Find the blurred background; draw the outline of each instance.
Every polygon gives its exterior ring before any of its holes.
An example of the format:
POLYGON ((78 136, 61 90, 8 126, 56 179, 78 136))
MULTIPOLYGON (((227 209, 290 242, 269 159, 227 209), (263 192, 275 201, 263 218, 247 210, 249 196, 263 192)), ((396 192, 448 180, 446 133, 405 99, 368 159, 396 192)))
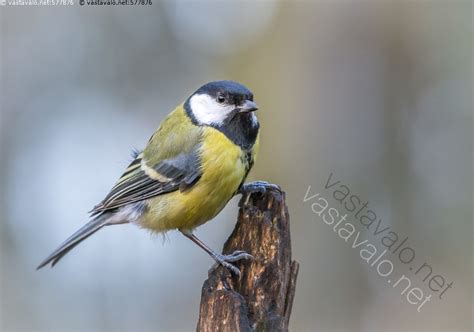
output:
MULTIPOLYGON (((166 114, 204 82, 219 79, 236 79, 252 89, 260 108, 258 115, 262 126, 261 151, 250 178, 279 183, 286 192, 291 217, 293 256, 301 265, 290 328, 294 331, 472 331, 473 258, 473 100, 473 6, 471 1, 313 1, 155 2, 150 6, 141 6, 1 7, 1 76, 0 233, 1 249, 0 327, 1 331, 186 331, 195 330, 202 284, 213 261, 181 235, 171 232, 164 239, 127 225, 99 232, 66 257, 55 269, 34 270, 39 262, 88 219, 87 211, 101 200, 130 161, 131 148, 141 148, 166 114), (322 191, 330 172, 362 198, 398 233, 408 236, 417 255, 455 284, 441 301, 434 296, 420 313, 392 288, 302 202, 309 184, 316 193, 322 191)), ((237 214, 236 197, 216 219, 198 229, 197 235, 219 250, 234 226, 237 214)), ((395 266, 402 273, 407 267, 395 266)))

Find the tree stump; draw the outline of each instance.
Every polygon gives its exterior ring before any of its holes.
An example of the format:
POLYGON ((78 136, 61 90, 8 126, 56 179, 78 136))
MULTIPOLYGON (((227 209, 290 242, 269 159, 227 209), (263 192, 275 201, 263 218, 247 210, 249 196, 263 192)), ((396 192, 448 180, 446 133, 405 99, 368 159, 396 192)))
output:
POLYGON ((254 260, 245 260, 234 263, 242 272, 240 277, 233 275, 224 267, 215 265, 209 272, 208 279, 203 283, 199 319, 197 327, 197 332, 234 331, 287 331, 294 297, 299 264, 291 259, 291 245, 288 210, 285 201, 285 193, 277 190, 267 190, 265 194, 253 193, 244 195, 239 202, 239 212, 237 224, 224 246, 223 253, 229 254, 236 250, 244 250, 253 256, 254 260))

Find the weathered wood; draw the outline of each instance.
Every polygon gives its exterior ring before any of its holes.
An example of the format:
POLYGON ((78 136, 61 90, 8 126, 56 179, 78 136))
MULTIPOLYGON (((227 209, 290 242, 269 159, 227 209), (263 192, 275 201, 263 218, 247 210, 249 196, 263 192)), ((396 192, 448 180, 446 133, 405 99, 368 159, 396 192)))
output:
POLYGON ((288 210, 285 201, 285 194, 276 190, 267 190, 266 194, 254 193, 243 196, 239 204, 240 208, 237 223, 232 233, 224 245, 224 253, 229 254, 236 250, 244 250, 254 256, 254 260, 234 263, 241 270, 241 277, 233 275, 225 268, 221 266, 215 266, 209 271, 209 275, 202 288, 202 293, 199 319, 197 327, 197 332, 234 331, 286 331, 288 327, 294 296, 299 264, 291 259, 291 245, 288 210))

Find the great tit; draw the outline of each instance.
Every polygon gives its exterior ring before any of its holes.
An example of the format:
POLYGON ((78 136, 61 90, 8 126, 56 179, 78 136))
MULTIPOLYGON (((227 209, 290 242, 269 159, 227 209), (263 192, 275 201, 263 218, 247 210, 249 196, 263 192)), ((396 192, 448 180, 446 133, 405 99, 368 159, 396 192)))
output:
POLYGON ((164 232, 177 229, 203 249, 220 264, 226 267, 236 274, 240 274, 240 270, 231 263, 243 259, 252 259, 251 255, 243 251, 236 251, 229 255, 223 255, 214 251, 197 238, 192 232, 197 227, 215 217, 235 194, 253 191, 264 191, 269 187, 276 187, 266 182, 260 181, 243 184, 255 161, 259 145, 259 123, 254 113, 258 109, 251 91, 243 85, 233 81, 215 81, 203 85, 164 119, 155 133, 151 136, 145 149, 134 154, 134 159, 105 198, 90 211, 90 221, 65 241, 37 267, 39 269, 50 263, 53 267, 60 259, 81 242, 105 226, 130 223, 155 232, 164 232))

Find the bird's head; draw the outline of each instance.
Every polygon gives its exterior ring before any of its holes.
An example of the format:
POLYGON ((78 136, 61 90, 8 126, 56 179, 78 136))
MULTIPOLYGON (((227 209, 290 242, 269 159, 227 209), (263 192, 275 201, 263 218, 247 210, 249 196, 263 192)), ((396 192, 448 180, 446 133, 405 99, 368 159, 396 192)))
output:
POLYGON ((255 118, 253 112, 259 109, 253 99, 253 95, 251 91, 241 84, 233 81, 216 81, 205 84, 189 97, 185 104, 188 113, 195 122, 200 125, 221 126, 228 124, 236 117, 244 117, 255 118))

